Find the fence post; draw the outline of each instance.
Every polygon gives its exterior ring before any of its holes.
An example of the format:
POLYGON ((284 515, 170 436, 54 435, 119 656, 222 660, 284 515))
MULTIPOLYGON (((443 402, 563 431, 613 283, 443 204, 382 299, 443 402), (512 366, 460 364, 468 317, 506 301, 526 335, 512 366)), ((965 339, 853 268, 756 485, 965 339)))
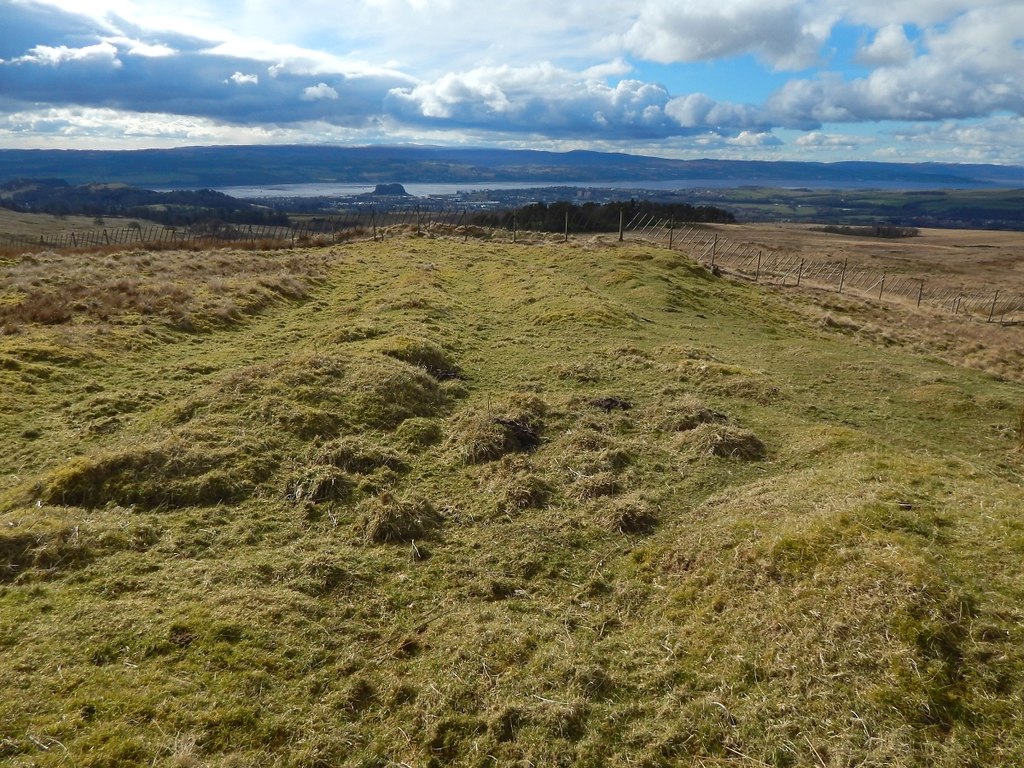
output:
POLYGON ((619 234, 618 241, 623 243, 624 237, 624 210, 620 205, 619 216, 619 234))
POLYGON ((670 252, 673 248, 674 240, 674 229, 675 227, 674 216, 670 217, 669 238, 669 248, 670 252))
POLYGON ((514 245, 517 241, 517 215, 514 211, 512 220, 513 228, 513 236, 512 241, 514 245))
POLYGON ((843 288, 847 266, 847 260, 844 260, 840 276, 840 279, 838 291, 841 295, 843 288))
POLYGON ((759 249, 757 259, 757 264, 755 274, 755 282, 759 282, 759 277, 760 273, 762 256, 762 253, 759 249))
POLYGON ((804 259, 801 259, 800 264, 798 270, 798 274, 796 284, 798 288, 801 284, 803 267, 804 267, 804 259))
POLYGON ((993 300, 988 319, 988 322, 992 322, 999 294, 999 290, 996 290, 994 295, 993 300))
POLYGON ((881 300, 883 294, 885 283, 886 274, 883 272, 881 279, 880 289, 879 294, 879 300, 881 300))
POLYGON ((917 302, 917 307, 921 306, 923 296, 924 280, 921 280, 919 288, 919 292, 917 302))

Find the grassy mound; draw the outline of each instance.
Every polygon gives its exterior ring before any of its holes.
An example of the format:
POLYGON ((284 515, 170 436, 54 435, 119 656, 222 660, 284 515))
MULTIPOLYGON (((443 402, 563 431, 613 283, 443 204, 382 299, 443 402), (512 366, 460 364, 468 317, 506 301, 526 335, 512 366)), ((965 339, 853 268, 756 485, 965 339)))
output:
POLYGON ((145 445, 73 459, 53 472, 36 486, 34 493, 43 503, 96 508, 111 504, 151 508, 219 504, 237 502, 249 497, 270 475, 277 463, 272 447, 258 443, 215 444, 196 442, 177 436, 153 445, 145 445))

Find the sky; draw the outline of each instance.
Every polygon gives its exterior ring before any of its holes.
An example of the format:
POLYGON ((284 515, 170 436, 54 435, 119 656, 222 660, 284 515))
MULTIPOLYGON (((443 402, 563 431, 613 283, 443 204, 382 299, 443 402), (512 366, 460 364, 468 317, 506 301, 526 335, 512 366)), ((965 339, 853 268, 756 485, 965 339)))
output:
POLYGON ((431 145, 629 152, 674 158, 976 162, 1024 165, 1024 0, 419 0, 0 0, 0 148, 124 149, 237 144, 431 145))

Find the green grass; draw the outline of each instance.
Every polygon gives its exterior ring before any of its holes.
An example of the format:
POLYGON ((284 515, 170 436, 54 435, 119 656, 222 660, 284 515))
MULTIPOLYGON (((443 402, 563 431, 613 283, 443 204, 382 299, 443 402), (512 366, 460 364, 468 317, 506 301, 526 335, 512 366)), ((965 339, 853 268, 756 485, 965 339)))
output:
MULTIPOLYGON (((147 315, 109 302, 101 316, 82 298, 59 323, 17 322, 0 346, 0 689, 0 761, 13 766, 642 765, 1012 765, 1024 761, 1024 601, 1019 384, 948 364, 895 343, 873 342, 819 322, 809 300, 729 283, 664 250, 596 241, 523 245, 409 238, 282 254, 195 254, 186 328, 176 305, 158 303, 147 315), (284 257, 305 269, 301 290, 252 290, 284 257), (225 318, 221 300, 244 308, 225 318)), ((104 272, 63 270, 79 277, 75 295, 109 294, 104 272)), ((178 255, 155 254, 151 264, 175 263, 168 285, 180 280, 178 255)))

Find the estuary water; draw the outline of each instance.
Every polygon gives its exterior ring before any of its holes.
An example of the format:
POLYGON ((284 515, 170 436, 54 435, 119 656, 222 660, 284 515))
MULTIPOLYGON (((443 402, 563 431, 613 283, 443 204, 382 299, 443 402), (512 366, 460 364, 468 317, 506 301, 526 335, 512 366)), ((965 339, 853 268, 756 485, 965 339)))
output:
MULTIPOLYGON (((452 183, 407 183, 402 185, 409 194, 416 197, 436 197, 491 190, 513 190, 560 187, 603 189, 671 191, 679 190, 736 188, 746 186, 772 187, 789 189, 802 188, 819 190, 840 189, 877 189, 911 191, 936 189, 936 184, 897 181, 840 181, 718 178, 714 179, 691 179, 656 181, 616 181, 598 182, 588 181, 452 183)), ((373 192, 375 184, 310 183, 306 184, 280 184, 261 186, 240 186, 218 187, 217 191, 239 198, 349 197, 373 192)), ((977 184, 964 183, 963 188, 978 188, 977 184)))

